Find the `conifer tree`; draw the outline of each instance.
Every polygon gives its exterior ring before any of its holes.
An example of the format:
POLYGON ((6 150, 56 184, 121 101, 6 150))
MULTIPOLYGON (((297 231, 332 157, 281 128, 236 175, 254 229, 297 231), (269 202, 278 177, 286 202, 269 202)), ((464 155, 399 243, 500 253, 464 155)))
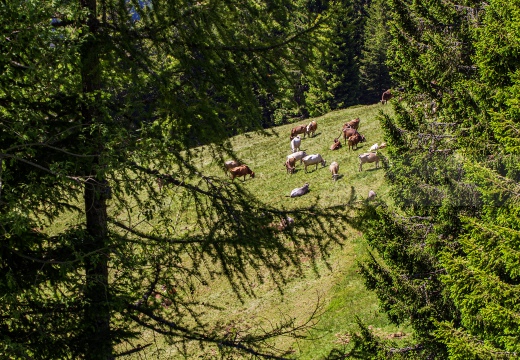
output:
MULTIPOLYGON (((442 323, 461 324, 461 312, 445 284, 446 269, 443 259, 446 249, 458 249, 458 239, 465 234, 461 219, 478 215, 481 207, 477 188, 465 173, 461 152, 485 138, 486 134, 475 120, 479 109, 469 90, 470 86, 477 78, 472 56, 475 52, 472 37, 474 24, 465 9, 449 2, 409 1, 393 0, 389 4, 391 42, 388 51, 388 64, 393 81, 405 89, 401 101, 395 103, 396 117, 381 116, 380 120, 385 132, 385 139, 389 145, 386 155, 386 179, 391 186, 392 206, 368 206, 362 216, 365 236, 374 249, 373 255, 360 264, 367 287, 377 293, 382 309, 393 323, 410 325, 414 332, 413 337, 395 347, 380 339, 356 340, 353 352, 368 341, 375 351, 370 357, 381 358, 396 354, 405 358, 448 358, 450 350, 445 341, 439 339, 438 332, 442 323)), ((466 5, 478 7, 480 3, 471 2, 466 5)))
POLYGON ((362 102, 373 103, 377 102, 383 92, 391 88, 391 81, 389 71, 386 64, 387 56, 387 51, 390 39, 390 34, 388 28, 389 15, 387 7, 387 2, 382 0, 373 0, 367 11, 367 17, 363 35, 363 44, 362 55, 360 59, 360 73, 362 88, 362 102))
POLYGON ((197 155, 196 145, 208 145, 217 161, 234 152, 228 140, 229 134, 260 128, 261 108, 255 88, 277 95, 281 79, 292 79, 295 68, 305 73, 310 59, 320 55, 310 47, 328 17, 326 12, 318 16, 289 1, 272 2, 114 1, 81 0, 77 2, 24 0, 3 2, 0 8, 0 69, 0 333, 3 357, 44 359, 55 358, 110 359, 140 351, 151 344, 142 342, 141 334, 149 330, 179 345, 179 352, 187 351, 189 341, 223 351, 270 357, 283 355, 268 342, 274 335, 299 335, 309 324, 295 324, 291 318, 263 330, 230 329, 225 319, 214 323, 204 320, 204 309, 213 304, 193 302, 191 294, 213 276, 225 276, 239 297, 250 295, 249 276, 270 276, 280 285, 285 281, 281 266, 294 265, 298 270, 298 257, 293 255, 314 241, 323 249, 336 237, 321 225, 338 212, 334 209, 300 209, 295 215, 309 224, 306 234, 288 233, 289 243, 267 225, 272 221, 288 215, 281 209, 270 208, 241 187, 202 173, 191 160, 197 155), (157 191, 157 180, 163 185, 163 191, 157 191))

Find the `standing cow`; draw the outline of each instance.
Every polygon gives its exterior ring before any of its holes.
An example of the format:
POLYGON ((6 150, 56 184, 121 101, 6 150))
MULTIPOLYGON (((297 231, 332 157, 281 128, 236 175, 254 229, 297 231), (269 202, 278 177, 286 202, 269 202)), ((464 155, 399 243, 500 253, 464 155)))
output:
POLYGON ((234 180, 235 177, 244 176, 244 182, 248 173, 252 179, 253 178, 255 177, 255 173, 246 165, 242 165, 240 166, 236 167, 229 170, 229 171, 231 175, 231 179, 234 180))
POLYGON ((295 136, 291 141, 291 148, 293 153, 294 153, 300 150, 301 143, 301 139, 300 136, 295 136))
POLYGON ((315 133, 317 129, 317 122, 313 120, 309 124, 306 128, 306 135, 308 135, 310 137, 311 132, 314 138, 315 134, 315 133))
POLYGON ((287 159, 292 158, 296 159, 294 160, 296 161, 300 160, 301 165, 303 162, 303 160, 302 159, 307 156, 306 152, 304 151, 299 151, 288 155, 287 158, 287 159))
POLYGON ((305 125, 300 125, 291 129, 291 133, 290 138, 291 140, 295 137, 300 134, 304 134, 304 138, 305 137, 307 126, 305 125))
POLYGON ((365 153, 358 156, 359 158, 360 163, 359 166, 359 170, 361 173, 362 169, 362 165, 365 163, 371 163, 375 162, 375 167, 377 170, 380 158, 377 154, 377 151, 376 153, 368 152, 370 153, 365 153))
POLYGON ((381 102, 383 105, 387 103, 387 101, 391 99, 393 95, 392 94, 390 90, 386 90, 382 95, 381 102))
POLYGON ((326 164, 326 161, 324 160, 320 154, 312 154, 314 155, 309 155, 303 158, 302 160, 304 164, 305 168, 305 172, 307 172, 307 167, 310 165, 316 165, 315 169, 316 171, 320 162, 323 168, 326 164))

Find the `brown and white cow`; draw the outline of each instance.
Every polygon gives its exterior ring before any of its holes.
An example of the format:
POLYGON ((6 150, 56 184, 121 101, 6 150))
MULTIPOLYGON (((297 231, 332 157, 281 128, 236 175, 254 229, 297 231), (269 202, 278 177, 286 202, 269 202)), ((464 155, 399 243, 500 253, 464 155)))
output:
POLYGON ((308 135, 310 137, 311 132, 314 138, 315 134, 315 133, 317 129, 317 125, 316 121, 312 120, 306 128, 306 135, 308 135))

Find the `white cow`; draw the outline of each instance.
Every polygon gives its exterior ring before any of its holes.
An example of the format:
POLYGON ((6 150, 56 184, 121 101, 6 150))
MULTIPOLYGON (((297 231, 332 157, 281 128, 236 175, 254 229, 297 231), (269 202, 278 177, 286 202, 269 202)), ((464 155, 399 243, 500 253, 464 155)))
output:
POLYGON ((291 193, 290 197, 296 197, 301 196, 305 194, 309 191, 309 185, 310 184, 306 183, 300 188, 296 188, 291 191, 291 193))
POLYGON ((378 155, 377 156, 377 151, 376 153, 368 152, 370 153, 365 153, 358 156, 360 162, 359 167, 359 171, 362 171, 362 165, 365 163, 371 163, 375 162, 375 167, 378 168, 378 164, 380 159, 378 155))
POLYGON ((335 161, 330 164, 329 169, 332 175, 333 180, 336 181, 337 181, 339 169, 339 164, 335 161))
POLYGON ((302 159, 307 156, 306 152, 304 151, 299 151, 288 155, 286 159, 293 158, 297 161, 300 160, 301 163, 303 163, 303 160, 302 159))
POLYGON ((326 163, 326 162, 322 157, 320 154, 312 154, 314 155, 309 155, 303 158, 302 160, 304 164, 305 168, 305 172, 307 172, 307 166, 312 165, 316 165, 315 170, 316 168, 317 171, 318 163, 321 163, 322 167, 324 167, 326 163))
POLYGON ((291 140, 291 148, 293 153, 298 152, 301 144, 301 139, 299 135, 295 137, 291 140))

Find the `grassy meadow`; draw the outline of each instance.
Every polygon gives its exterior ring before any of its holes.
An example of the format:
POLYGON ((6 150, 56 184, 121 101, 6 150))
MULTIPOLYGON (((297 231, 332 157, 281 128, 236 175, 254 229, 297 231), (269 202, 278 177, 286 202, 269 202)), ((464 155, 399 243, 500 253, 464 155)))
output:
MULTIPOLYGON (((308 154, 320 153, 327 162, 326 167, 310 167, 306 174, 303 166, 298 161, 295 174, 287 174, 284 164, 287 155, 291 153, 289 134, 291 128, 300 124, 308 124, 311 119, 258 132, 243 134, 230 139, 239 161, 248 165, 255 173, 255 179, 241 177, 234 180, 268 204, 287 209, 308 206, 314 203, 327 206, 365 199, 370 189, 376 191, 377 196, 384 199, 388 192, 382 169, 375 169, 375 164, 364 164, 362 173, 358 171, 359 162, 358 155, 368 150, 372 144, 384 141, 377 117, 380 111, 390 112, 392 107, 377 104, 369 106, 358 106, 332 112, 317 118, 318 128, 315 137, 302 139, 302 149, 308 154), (359 132, 366 136, 367 142, 359 144, 357 150, 349 151, 347 145, 336 151, 329 150, 333 140, 340 135, 342 124, 357 117, 361 119, 359 132), (310 193, 298 198, 287 197, 293 188, 300 187, 306 182, 310 184, 310 193), (339 178, 335 183, 327 167, 333 160, 339 163, 339 178)), ((294 318, 299 321, 310 315, 318 303, 322 305, 320 322, 316 328, 309 333, 309 340, 297 340, 281 337, 275 345, 284 348, 293 348, 295 359, 317 359, 327 355, 330 350, 345 341, 346 331, 357 331, 355 316, 358 316, 378 334, 390 336, 400 330, 407 334, 407 329, 399 329, 389 323, 384 315, 379 313, 376 296, 365 289, 362 280, 357 271, 356 261, 362 258, 368 250, 361 233, 351 229, 344 237, 343 244, 331 248, 327 259, 318 261, 317 268, 308 264, 303 277, 295 276, 285 286, 282 292, 268 280, 260 284, 253 284, 255 296, 239 302, 226 280, 216 278, 206 286, 198 290, 195 296, 200 300, 207 300, 221 307, 218 311, 206 311, 207 321, 231 320, 244 326, 264 320, 268 323, 286 316, 294 318)), ((155 345, 134 357, 163 359, 176 358, 180 356, 175 347, 148 332, 144 335, 147 341, 155 337, 155 345)), ((196 150, 195 164, 203 173, 226 178, 222 163, 203 147, 196 150)), ((200 358, 212 358, 207 352, 200 358)))

